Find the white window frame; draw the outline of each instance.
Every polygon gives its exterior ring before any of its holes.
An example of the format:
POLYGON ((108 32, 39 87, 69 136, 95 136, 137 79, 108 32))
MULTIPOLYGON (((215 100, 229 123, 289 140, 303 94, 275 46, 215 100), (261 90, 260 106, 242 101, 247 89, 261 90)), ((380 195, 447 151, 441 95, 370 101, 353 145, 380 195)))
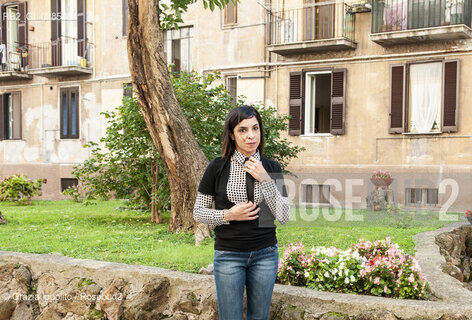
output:
MULTIPOLYGON (((311 84, 313 80, 314 76, 322 74, 330 74, 332 78, 332 71, 327 70, 325 71, 321 71, 307 72, 305 75, 305 111, 304 132, 303 136, 332 136, 332 133, 319 133, 311 132, 310 127, 311 108, 308 106, 311 106, 310 101, 312 101, 312 94, 311 90, 312 86, 311 84)), ((312 120, 315 121, 314 115, 312 120)), ((331 97, 331 92, 330 95, 331 97)), ((330 108, 331 110, 331 105, 330 108)))

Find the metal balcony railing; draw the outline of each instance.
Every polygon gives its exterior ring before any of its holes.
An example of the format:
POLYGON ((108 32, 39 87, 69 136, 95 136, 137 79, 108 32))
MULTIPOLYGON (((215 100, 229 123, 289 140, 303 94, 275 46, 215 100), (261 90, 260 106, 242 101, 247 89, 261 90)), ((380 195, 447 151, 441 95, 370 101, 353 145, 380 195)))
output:
POLYGON ((12 71, 19 72, 24 72, 28 69, 26 67, 28 62, 27 57, 27 46, 23 46, 15 45, 13 46, 4 44, 0 44, 0 72, 8 72, 12 71))
POLYGON ((42 43, 37 43, 28 45, 28 69, 38 69, 56 67, 65 67, 69 66, 84 67, 91 67, 94 46, 90 43, 84 41, 64 36, 54 41, 42 43))
POLYGON ((373 0, 372 5, 372 33, 386 32, 417 29, 460 24, 471 26, 471 0, 373 0))
POLYGON ((338 3, 330 2, 326 4, 322 3, 307 4, 302 8, 272 12, 270 16, 269 26, 270 30, 270 44, 272 45, 299 42, 340 38, 345 38, 354 41, 355 35, 354 15, 350 11, 350 7, 344 3, 338 3))

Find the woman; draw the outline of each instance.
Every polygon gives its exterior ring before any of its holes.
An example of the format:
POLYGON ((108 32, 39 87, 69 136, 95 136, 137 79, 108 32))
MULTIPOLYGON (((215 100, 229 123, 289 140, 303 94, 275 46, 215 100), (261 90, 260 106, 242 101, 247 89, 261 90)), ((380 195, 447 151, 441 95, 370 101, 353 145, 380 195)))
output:
POLYGON ((200 183, 194 210, 194 219, 198 222, 215 226, 215 237, 214 274, 216 286, 219 317, 223 320, 243 320, 243 299, 245 286, 247 295, 247 320, 269 318, 270 304, 278 266, 278 251, 274 219, 283 224, 288 221, 290 208, 284 187, 281 195, 276 185, 283 185, 281 167, 277 162, 262 157, 264 142, 262 120, 257 110, 250 106, 241 106, 230 111, 225 120, 222 143, 222 157, 216 158, 208 165, 200 183), (211 209, 214 202, 216 209, 211 209))

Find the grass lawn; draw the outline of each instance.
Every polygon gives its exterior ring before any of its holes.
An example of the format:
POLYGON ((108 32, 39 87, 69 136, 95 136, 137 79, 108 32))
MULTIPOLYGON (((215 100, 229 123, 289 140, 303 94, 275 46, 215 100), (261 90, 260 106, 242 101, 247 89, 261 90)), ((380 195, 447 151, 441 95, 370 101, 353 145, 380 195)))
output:
MULTIPOLYGON (((124 204, 120 201, 103 201, 87 206, 68 200, 66 201, 34 201, 32 206, 18 206, 12 203, 0 202, 0 210, 9 224, 0 225, 0 250, 39 253, 54 253, 71 257, 145 265, 195 272, 211 263, 213 258, 213 239, 208 239, 199 247, 194 246, 194 239, 192 234, 173 234, 168 231, 169 214, 164 214, 164 224, 158 225, 150 223, 150 214, 136 211, 114 209, 124 204)), ((280 255, 289 243, 302 241, 308 249, 314 246, 333 246, 345 249, 362 238, 372 241, 389 236, 408 253, 414 253, 413 234, 442 227, 452 221, 440 221, 438 213, 405 213, 399 219, 386 213, 353 210, 351 214, 362 221, 352 221, 348 213, 333 209, 293 209, 291 221, 277 229, 280 255)))

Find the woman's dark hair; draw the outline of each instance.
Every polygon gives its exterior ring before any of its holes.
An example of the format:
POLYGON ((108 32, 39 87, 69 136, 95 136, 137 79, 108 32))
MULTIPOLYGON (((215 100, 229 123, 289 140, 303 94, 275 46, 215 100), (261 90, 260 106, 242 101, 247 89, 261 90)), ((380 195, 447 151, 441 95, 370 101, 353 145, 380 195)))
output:
POLYGON ((262 121, 261 117, 259 113, 254 107, 246 105, 242 105, 231 110, 226 117, 224 126, 223 130, 222 141, 222 156, 224 157, 232 155, 236 149, 235 141, 231 138, 230 134, 234 134, 234 128, 242 121, 249 118, 256 117, 259 124, 260 132, 260 142, 258 148, 260 154, 262 157, 264 146, 264 137, 263 130, 262 121))

